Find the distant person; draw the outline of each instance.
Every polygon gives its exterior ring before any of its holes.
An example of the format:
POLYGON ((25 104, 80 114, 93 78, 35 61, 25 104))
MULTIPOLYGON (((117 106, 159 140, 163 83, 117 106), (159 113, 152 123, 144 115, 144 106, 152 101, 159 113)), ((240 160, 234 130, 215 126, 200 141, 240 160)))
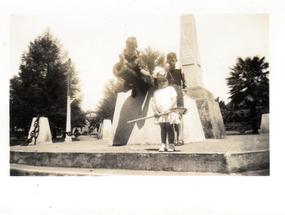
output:
POLYGON ((156 116, 156 122, 159 123, 161 131, 161 145, 158 152, 162 152, 166 151, 171 152, 175 151, 174 140, 174 128, 173 124, 179 123, 179 117, 177 113, 171 111, 171 109, 176 107, 177 94, 173 86, 169 86, 167 78, 167 72, 164 68, 160 67, 156 67, 153 74, 156 79, 157 84, 157 88, 154 92, 152 100, 152 107, 156 116))
MULTIPOLYGON (((167 54, 167 72, 168 70, 167 78, 169 82, 169 84, 173 86, 175 88, 177 95, 177 107, 184 107, 183 90, 187 89, 186 88, 186 84, 184 74, 181 69, 177 69, 176 67, 177 59, 175 52, 171 52, 167 54)), ((183 136, 183 132, 182 134, 183 128, 183 114, 181 113, 179 114, 180 118, 180 122, 179 124, 175 124, 174 128, 175 130, 175 145, 180 146, 180 145, 184 145, 183 136)))
POLYGON ((78 138, 76 137, 80 136, 80 132, 79 132, 78 128, 75 128, 74 133, 75 138, 78 138))

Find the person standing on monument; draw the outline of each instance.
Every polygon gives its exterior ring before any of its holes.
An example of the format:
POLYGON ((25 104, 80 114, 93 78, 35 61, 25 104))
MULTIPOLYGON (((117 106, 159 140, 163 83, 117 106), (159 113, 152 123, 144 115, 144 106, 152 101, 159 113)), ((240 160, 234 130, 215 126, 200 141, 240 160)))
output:
POLYGON ((149 72, 143 69, 142 69, 140 57, 140 53, 137 49, 137 41, 135 37, 128 37, 126 41, 126 47, 123 51, 119 56, 119 62, 114 65, 113 70, 113 74, 124 81, 124 84, 127 89, 132 89, 132 94, 131 92, 132 98, 136 96, 138 90, 142 90, 143 91, 147 89, 152 83, 153 79, 149 72))
POLYGON ((152 107, 154 111, 155 115, 155 121, 160 125, 161 131, 161 145, 158 152, 162 152, 166 151, 171 152, 175 151, 174 140, 174 128, 173 124, 179 123, 179 117, 176 112, 170 110, 176 107, 177 94, 173 86, 168 85, 167 73, 166 69, 161 67, 156 67, 153 74, 156 80, 157 84, 157 88, 154 92, 152 100, 152 107))
MULTIPOLYGON (((184 107, 183 90, 186 89, 186 84, 184 75, 181 69, 176 69, 177 58, 175 52, 171 52, 167 54, 167 78, 169 82, 169 84, 173 86, 175 88, 177 95, 177 107, 184 107)), ((183 130, 183 114, 181 113, 179 114, 180 118, 180 123, 174 125, 175 133, 175 145, 179 146, 184 144, 183 137, 182 128, 183 130)))

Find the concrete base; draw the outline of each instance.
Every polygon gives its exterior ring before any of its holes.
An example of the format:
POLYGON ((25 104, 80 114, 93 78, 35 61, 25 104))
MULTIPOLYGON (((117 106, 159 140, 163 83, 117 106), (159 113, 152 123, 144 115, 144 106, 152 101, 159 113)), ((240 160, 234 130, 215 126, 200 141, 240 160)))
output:
POLYGON ((225 128, 219 105, 214 99, 213 95, 207 90, 201 87, 197 87, 193 88, 188 88, 187 91, 187 95, 194 99, 196 102, 203 128, 205 135, 206 138, 213 138, 217 139, 224 138, 226 134, 225 132, 225 128))
POLYGON ((162 171, 187 172, 201 172, 224 173, 233 173, 254 170, 269 169, 269 151, 259 151, 257 152, 247 153, 243 154, 239 153, 177 153, 151 153, 153 152, 137 153, 133 152, 129 153, 68 153, 30 152, 10 152, 10 159, 11 163, 22 164, 36 166, 63 167, 78 168, 89 168, 120 169, 139 170, 162 171))
POLYGON ((269 169, 248 171, 235 173, 228 173, 230 174, 222 173, 200 172, 182 172, 164 171, 136 170, 114 169, 105 169, 99 168, 95 169, 85 168, 76 168, 54 167, 33 166, 27 165, 15 164, 11 164, 10 171, 10 176, 111 176, 117 175, 121 176, 123 175, 127 176, 131 175, 142 176, 225 176, 229 175, 238 176, 268 176, 270 173, 269 169))
POLYGON ((242 173, 250 171, 265 170, 269 170, 269 139, 268 135, 251 135, 247 136, 233 136, 229 138, 221 140, 212 140, 206 143, 199 142, 177 147, 175 152, 158 153, 159 145, 134 145, 118 147, 109 146, 107 142, 98 141, 88 142, 81 142, 66 144, 62 143, 38 146, 17 146, 11 147, 10 156, 11 167, 18 165, 25 165, 37 167, 74 168, 102 169, 125 170, 158 171, 184 172, 188 172, 224 174, 242 173))
MULTIPOLYGON (((134 123, 128 124, 127 121, 138 118, 153 115, 154 113, 151 106, 150 101, 153 94, 153 90, 149 90, 147 93, 139 92, 135 98, 130 95, 130 91, 125 93, 119 93, 117 99, 113 122, 113 132, 114 136, 112 145, 117 146, 131 144, 151 144, 160 143, 160 129, 159 125, 156 125, 153 118, 152 119, 144 120, 134 123)), ((185 106, 188 110, 187 112, 183 117, 184 122, 183 129, 183 140, 187 143, 198 141, 204 141, 205 137, 198 110, 195 101, 188 96, 184 95, 184 102, 185 106)))

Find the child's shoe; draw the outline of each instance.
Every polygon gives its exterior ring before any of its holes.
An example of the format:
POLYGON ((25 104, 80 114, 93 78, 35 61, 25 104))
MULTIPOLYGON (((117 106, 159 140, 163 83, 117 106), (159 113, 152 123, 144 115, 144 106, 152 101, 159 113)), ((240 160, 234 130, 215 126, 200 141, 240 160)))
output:
POLYGON ((163 143, 163 145, 162 143, 159 149, 159 152, 163 152, 166 151, 166 144, 163 143))
POLYGON ((167 144, 166 146, 166 150, 169 152, 174 152, 175 151, 175 147, 174 144, 167 144))
POLYGON ((179 140, 175 142, 175 146, 180 146, 184 145, 184 141, 183 140, 179 140))

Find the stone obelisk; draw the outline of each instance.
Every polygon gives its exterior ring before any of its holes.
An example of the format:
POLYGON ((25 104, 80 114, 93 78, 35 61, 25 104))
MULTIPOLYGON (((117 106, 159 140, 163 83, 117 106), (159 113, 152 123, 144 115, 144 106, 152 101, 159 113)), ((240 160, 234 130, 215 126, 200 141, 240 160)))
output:
POLYGON ((186 82, 188 86, 195 87, 203 87, 201 68, 199 52, 198 49, 197 34, 196 30, 194 17, 191 15, 186 15, 181 17, 180 30, 181 28, 180 37, 180 56, 182 69, 185 75, 186 82))
POLYGON ((206 139, 207 138, 223 138, 225 135, 225 130, 223 121, 220 109, 218 102, 216 102, 212 93, 205 89, 203 85, 202 79, 202 75, 199 52, 198 47, 197 35, 194 16, 190 14, 191 15, 184 15, 181 17, 180 48, 180 55, 182 71, 184 72, 187 88, 187 95, 194 99, 198 108, 199 113, 206 139))

